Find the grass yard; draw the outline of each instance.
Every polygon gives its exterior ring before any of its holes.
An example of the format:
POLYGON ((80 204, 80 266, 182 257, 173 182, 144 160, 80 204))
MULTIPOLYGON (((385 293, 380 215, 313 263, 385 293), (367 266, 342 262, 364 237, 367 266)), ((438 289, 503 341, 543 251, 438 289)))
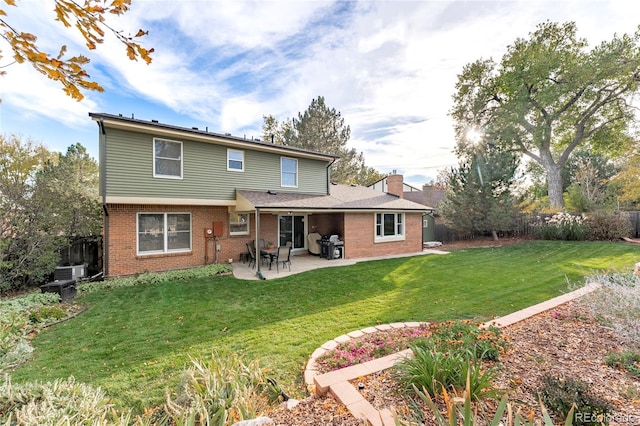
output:
POLYGON ((485 320, 521 309, 568 291, 568 283, 582 283, 583 277, 597 270, 629 270, 640 258, 640 247, 621 243, 533 241, 511 246, 460 250, 447 255, 433 255, 365 262, 352 266, 327 268, 269 281, 240 281, 231 276, 196 280, 186 283, 169 283, 132 287, 89 294, 77 300, 89 307, 87 311, 38 335, 34 341, 35 359, 12 373, 12 381, 17 382, 75 376, 76 380, 103 387, 120 405, 138 409, 163 403, 166 389, 175 388, 189 356, 209 356, 213 350, 242 352, 253 358, 259 358, 262 366, 272 369, 276 378, 290 394, 303 396, 301 372, 309 355, 324 342, 349 331, 377 324, 401 321, 434 321, 465 318, 485 320))

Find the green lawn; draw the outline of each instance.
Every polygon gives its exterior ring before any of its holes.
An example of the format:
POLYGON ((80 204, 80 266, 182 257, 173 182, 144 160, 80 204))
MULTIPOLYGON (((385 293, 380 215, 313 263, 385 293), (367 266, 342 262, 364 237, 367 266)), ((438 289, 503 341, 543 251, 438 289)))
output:
POLYGON ((581 283, 584 276, 603 269, 625 270, 631 268, 640 257, 640 247, 620 243, 567 242, 534 241, 506 247, 460 250, 444 256, 434 255, 366 262, 351 266, 326 268, 269 281, 241 281, 229 276, 197 280, 186 283, 168 283, 133 287, 89 294, 77 300, 90 306, 82 315, 47 330, 35 338, 35 359, 12 374, 13 381, 44 380, 73 375, 77 380, 101 386, 122 405, 139 408, 162 403, 166 389, 175 387, 189 356, 207 356, 214 350, 238 351, 261 360, 261 366, 270 368, 289 393, 302 395, 302 370, 309 355, 324 342, 349 331, 377 324, 401 321, 433 321, 464 318, 484 320, 518 310, 568 291, 567 283, 581 283))

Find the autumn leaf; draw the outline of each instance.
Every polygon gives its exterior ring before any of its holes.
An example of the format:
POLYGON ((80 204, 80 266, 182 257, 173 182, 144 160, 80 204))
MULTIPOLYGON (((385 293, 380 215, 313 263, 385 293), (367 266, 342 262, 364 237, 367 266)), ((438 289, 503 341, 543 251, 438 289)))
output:
MULTIPOLYGON (((55 58, 48 52, 40 50, 37 44, 37 38, 35 34, 20 32, 2 18, 0 24, 2 31, 0 35, 8 41, 13 53, 13 57, 17 63, 30 62, 34 68, 49 78, 59 82, 62 86, 65 94, 78 101, 84 99, 81 90, 103 91, 104 89, 96 82, 86 80, 89 76, 84 67, 90 60, 84 56, 78 55, 66 59, 67 46, 61 46, 58 54, 55 58)), ((114 0, 109 3, 103 0, 86 0, 80 3, 75 0, 54 0, 55 20, 61 22, 66 27, 74 27, 85 40, 86 49, 94 50, 102 43, 106 30, 110 31, 114 37, 126 46, 127 57, 132 60, 137 60, 140 56, 148 65, 151 61, 151 54, 155 49, 147 49, 132 41, 134 37, 126 37, 119 31, 115 30, 105 23, 104 15, 108 12, 112 14, 121 15, 129 10, 131 0, 114 0)), ((149 35, 147 31, 139 29, 135 36, 137 38, 149 35)), ((8 6, 16 6, 15 0, 3 0, 8 6)), ((7 16, 4 10, 0 9, 0 16, 7 16)), ((6 73, 2 71, 0 75, 6 73)))
POLYGON ((135 51, 132 45, 128 44, 127 47, 126 52, 127 50, 127 56, 130 58, 128 59, 135 60, 136 58, 136 56, 135 51))
POLYGON ((63 57, 67 50, 67 46, 66 45, 62 45, 60 49, 59 53, 57 57, 57 59, 61 59, 63 57))

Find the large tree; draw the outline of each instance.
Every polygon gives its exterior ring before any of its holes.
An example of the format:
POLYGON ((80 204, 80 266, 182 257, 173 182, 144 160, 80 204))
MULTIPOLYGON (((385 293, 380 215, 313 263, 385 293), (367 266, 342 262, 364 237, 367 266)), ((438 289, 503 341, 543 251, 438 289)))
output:
POLYGON ((465 66, 458 78, 451 114, 455 121, 457 137, 463 140, 471 128, 482 131, 489 140, 518 151, 541 165, 545 171, 551 208, 557 210, 564 208, 562 181, 562 171, 573 151, 579 147, 598 150, 616 149, 627 140, 626 132, 635 115, 630 97, 637 92, 640 79, 640 34, 616 36, 589 51, 586 40, 577 37, 575 24, 546 22, 538 26, 528 39, 518 39, 510 46, 499 64, 490 59, 481 59, 465 66))
MULTIPOLYGON (((567 211, 580 212, 586 212, 604 208, 614 203, 616 190, 618 191, 619 184, 612 184, 612 179, 618 172, 618 167, 608 156, 583 148, 578 148, 570 156, 562 171, 562 186, 567 211)), ((528 185, 526 192, 522 194, 522 202, 521 207, 526 211, 549 211, 550 209, 546 178, 543 167, 538 163, 528 161, 526 169, 528 185)))
MULTIPOLYGON (((83 55, 67 56, 67 45, 62 45, 56 53, 46 52, 39 48, 37 35, 21 31, 12 25, 8 16, 9 9, 0 9, 0 36, 8 42, 13 54, 13 59, 18 63, 30 62, 35 69, 48 77, 61 83, 66 94, 79 101, 83 99, 82 90, 104 90, 97 82, 89 80, 89 75, 85 68, 91 60, 83 55)), ((142 47, 136 40, 149 32, 140 29, 133 35, 126 35, 122 32, 111 27, 106 21, 105 16, 112 15, 119 16, 125 14, 129 9, 132 0, 86 0, 79 2, 72 0, 53 0, 52 5, 56 14, 56 20, 66 27, 74 27, 84 39, 86 47, 90 50, 96 49, 97 45, 103 42, 105 31, 111 32, 125 47, 127 56, 132 60, 142 59, 147 63, 151 62, 151 53, 155 50, 142 47)), ((3 0, 7 5, 16 7, 16 0, 3 0)), ((1 76, 7 71, 0 71, 1 76)))
POLYGON ((99 200, 99 177, 98 164, 88 153, 85 147, 79 143, 68 146, 66 154, 59 153, 56 161, 48 161, 36 175, 34 199, 41 207, 54 213, 58 232, 70 239, 77 237, 96 237, 100 235, 102 224, 102 209, 99 200))
POLYGON ((99 235, 101 224, 101 213, 97 189, 97 163, 87 155, 85 148, 78 144, 71 146, 65 155, 51 153, 42 146, 29 141, 23 142, 16 136, 0 137, 0 290, 17 289, 33 284, 41 283, 54 269, 59 259, 59 250, 68 247, 70 239, 77 235, 86 237, 99 235))
POLYGON ((619 189, 619 193, 618 201, 626 204, 627 207, 636 209, 640 204, 640 145, 638 145, 629 151, 628 156, 621 161, 620 168, 617 174, 612 178, 612 184, 616 185, 619 189))
POLYGON ((340 158, 331 166, 331 180, 338 183, 369 185, 385 176, 372 168, 366 166, 363 154, 347 147, 350 136, 350 127, 346 125, 340 112, 335 109, 326 106, 324 98, 320 95, 317 99, 313 99, 308 109, 303 113, 299 113, 297 118, 293 118, 280 123, 271 115, 265 116, 262 131, 264 140, 302 148, 308 150, 334 155, 340 158))

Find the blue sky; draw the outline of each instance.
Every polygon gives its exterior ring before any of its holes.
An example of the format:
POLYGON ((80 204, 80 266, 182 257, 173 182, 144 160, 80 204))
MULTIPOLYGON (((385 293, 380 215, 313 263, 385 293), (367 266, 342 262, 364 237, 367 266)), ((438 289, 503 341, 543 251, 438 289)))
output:
MULTIPOLYGON (((155 49, 152 65, 127 60, 124 48, 110 36, 95 51, 87 52, 79 35, 54 20, 52 0, 18 0, 18 8, 4 6, 9 22, 20 30, 37 34, 42 48, 56 53, 61 44, 67 44, 70 55, 87 54, 92 60, 88 71, 105 89, 105 93, 89 92, 81 103, 64 96, 60 85, 47 79, 27 64, 14 64, 1 68, 8 73, 0 78, 0 134, 15 134, 45 145, 50 150, 65 151, 69 145, 80 141, 97 160, 98 127, 88 116, 89 111, 117 114, 188 127, 208 127, 210 131, 260 138, 263 116, 271 114, 281 121, 306 110, 313 98, 324 95, 327 106, 339 110, 352 131, 349 146, 364 153, 366 164, 384 173, 396 170, 404 175, 406 182, 418 187, 436 177, 439 170, 456 164, 452 121, 448 116, 457 77, 464 65, 484 57, 499 60, 516 37, 526 37, 541 21, 575 21, 580 34, 593 46, 612 37, 614 33, 633 33, 640 23, 640 2, 627 0, 527 1, 424 0, 402 1, 251 1, 133 0, 131 12, 109 23, 127 34, 142 28, 150 32, 142 44, 155 49)), ((0 67, 11 63, 9 49, 2 41, 0 67)))

